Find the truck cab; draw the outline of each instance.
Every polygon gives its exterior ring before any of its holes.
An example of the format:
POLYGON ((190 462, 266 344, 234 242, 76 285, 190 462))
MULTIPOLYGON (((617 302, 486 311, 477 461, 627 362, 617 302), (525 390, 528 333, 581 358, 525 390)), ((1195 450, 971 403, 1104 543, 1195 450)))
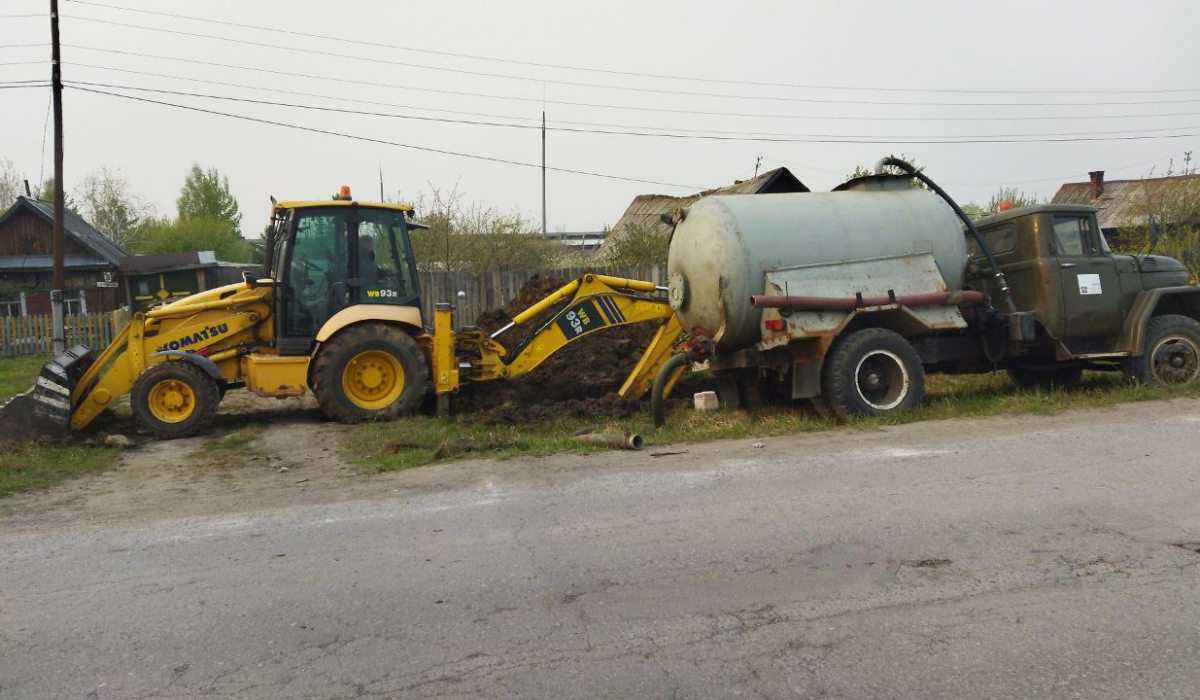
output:
MULTIPOLYGON (((1188 287, 1192 280, 1181 262, 1163 256, 1114 254, 1097 224, 1096 209, 1088 206, 1045 204, 1013 209, 974 222, 1006 276, 1017 311, 1030 314, 1036 321, 1036 337, 1024 340, 1017 352, 1029 355, 1051 355, 1058 361, 1081 358, 1121 357, 1135 352, 1136 329, 1130 324, 1145 315, 1147 302, 1159 292, 1188 287)), ((975 239, 967 238, 972 269, 979 270, 974 283, 980 286, 986 278, 989 293, 996 294, 984 253, 975 239)), ((1188 294, 1193 312, 1200 311, 1196 295, 1188 294)))

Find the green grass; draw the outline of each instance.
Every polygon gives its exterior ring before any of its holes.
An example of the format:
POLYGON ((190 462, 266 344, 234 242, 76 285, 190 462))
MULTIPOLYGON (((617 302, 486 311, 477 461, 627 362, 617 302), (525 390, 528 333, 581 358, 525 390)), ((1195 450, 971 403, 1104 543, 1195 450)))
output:
POLYGON ((111 465, 118 450, 111 448, 56 445, 29 444, 10 449, 0 447, 0 498, 17 492, 53 486, 65 480, 85 473, 103 470, 111 465))
MULTIPOLYGON (((103 447, 87 447, 75 444, 41 443, 26 443, 17 445, 0 445, 0 498, 16 492, 49 487, 71 477, 108 468, 113 463, 117 450, 103 447)), ((0 404, 31 387, 46 357, 0 358, 0 404)))
POLYGON ((42 366, 50 358, 43 356, 32 356, 28 357, 4 358, 0 359, 0 404, 16 395, 30 389, 42 366))
POLYGON ((1149 388, 1130 386, 1116 373, 1089 373, 1072 389, 1020 390, 1003 374, 929 377, 926 401, 916 410, 884 419, 874 418, 855 419, 846 424, 820 419, 801 409, 776 408, 755 412, 724 410, 713 413, 679 411, 669 415, 665 428, 655 431, 648 413, 626 419, 559 420, 527 425, 481 425, 469 416, 442 420, 420 415, 395 422, 358 426, 347 441, 348 452, 367 469, 386 471, 415 467, 448 458, 483 457, 505 459, 520 455, 542 455, 560 452, 583 453, 607 449, 574 441, 571 436, 580 429, 601 424, 603 432, 636 432, 644 436, 647 450, 653 451, 657 446, 733 438, 761 437, 837 429, 866 429, 925 420, 1012 414, 1051 414, 1072 408, 1104 406, 1125 402, 1200 396, 1200 385, 1149 388), (436 454, 440 446, 468 445, 479 449, 445 455, 436 454))

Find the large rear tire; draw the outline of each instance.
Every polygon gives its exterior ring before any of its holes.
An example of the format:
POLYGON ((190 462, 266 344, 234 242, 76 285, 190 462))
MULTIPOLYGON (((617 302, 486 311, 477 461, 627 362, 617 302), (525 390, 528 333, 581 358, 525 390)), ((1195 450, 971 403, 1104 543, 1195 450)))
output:
POLYGON ((910 343, 897 333, 884 329, 870 328, 853 332, 839 339, 830 350, 823 370, 823 396, 835 414, 843 420, 853 416, 886 416, 910 410, 922 401, 924 393, 924 371, 919 356, 910 343))
POLYGON ((192 436, 211 426, 220 402, 219 386, 204 370, 186 361, 166 361, 148 368, 135 382, 130 399, 133 413, 138 425, 160 439, 172 439, 192 436))
POLYGON ((353 327, 337 335, 319 349, 312 371, 312 387, 322 412, 332 419, 347 423, 393 420, 418 408, 429 384, 429 373, 424 354, 412 337, 397 327, 383 324, 367 324, 353 327))
POLYGON ((1151 318, 1147 324, 1143 355, 1127 358, 1122 364, 1122 370, 1131 383, 1149 386, 1190 383, 1200 378, 1200 323, 1189 317, 1178 315, 1163 315, 1151 318))

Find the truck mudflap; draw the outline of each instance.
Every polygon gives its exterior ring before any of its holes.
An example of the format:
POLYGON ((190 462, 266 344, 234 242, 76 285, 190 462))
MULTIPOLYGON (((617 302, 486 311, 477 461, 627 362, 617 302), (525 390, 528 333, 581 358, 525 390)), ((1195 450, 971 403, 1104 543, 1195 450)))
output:
POLYGON ((62 437, 69 433, 73 406, 72 399, 77 383, 94 361, 92 350, 85 346, 78 345, 45 363, 33 387, 29 390, 15 397, 0 409, 0 440, 14 441, 32 439, 42 436, 62 437))

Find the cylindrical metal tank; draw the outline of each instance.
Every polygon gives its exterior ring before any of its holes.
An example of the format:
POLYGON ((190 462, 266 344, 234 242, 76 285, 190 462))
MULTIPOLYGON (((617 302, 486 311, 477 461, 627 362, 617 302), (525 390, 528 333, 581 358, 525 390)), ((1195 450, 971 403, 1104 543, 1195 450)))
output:
MULTIPOLYGON (((671 302, 686 329, 705 332, 716 341, 717 349, 728 351, 748 347, 759 340, 761 311, 750 306, 750 296, 764 293, 766 269, 864 259, 931 251, 949 291, 961 290, 967 259, 966 242, 960 222, 951 208, 934 193, 909 187, 906 177, 899 183, 868 183, 852 189, 823 193, 708 196, 691 205, 677 226, 669 249, 668 268, 671 302)), ((820 294, 820 290, 802 290, 803 294, 820 294)))

